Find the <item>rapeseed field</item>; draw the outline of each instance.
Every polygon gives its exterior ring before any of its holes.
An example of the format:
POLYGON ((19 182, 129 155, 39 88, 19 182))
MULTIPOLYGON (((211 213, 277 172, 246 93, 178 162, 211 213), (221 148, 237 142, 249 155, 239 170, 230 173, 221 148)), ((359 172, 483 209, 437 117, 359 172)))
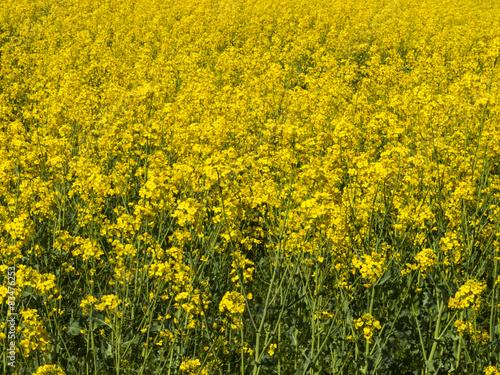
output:
POLYGON ((500 1, 486 0, 0 0, 0 373, 22 375, 158 375, 487 374, 500 375, 500 1))

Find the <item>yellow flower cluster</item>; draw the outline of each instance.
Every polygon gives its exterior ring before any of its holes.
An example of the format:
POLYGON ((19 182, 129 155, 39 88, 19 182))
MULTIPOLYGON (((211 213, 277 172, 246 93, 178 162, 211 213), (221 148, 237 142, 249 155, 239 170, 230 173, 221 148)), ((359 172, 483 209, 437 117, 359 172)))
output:
POLYGON ((231 316, 232 320, 231 327, 232 329, 241 328, 243 324, 241 317, 245 310, 245 300, 244 296, 237 292, 233 291, 234 292, 226 292, 221 301, 219 305, 219 311, 223 313, 226 309, 231 316))
POLYGON ((6 238, 0 238, 0 257, 5 263, 0 267, 7 267, 7 264, 21 260, 23 256, 21 250, 22 246, 19 244, 8 244, 6 238))
POLYGON ((496 366, 487 366, 483 371, 485 375, 500 375, 500 371, 498 370, 496 366))
MULTIPOLYGON (((202 314, 202 305, 203 296, 201 292, 197 289, 193 290, 191 286, 187 284, 186 288, 190 292, 182 292, 177 295, 174 300, 177 302, 185 300, 188 300, 180 305, 177 303, 174 306, 177 308, 181 307, 185 311, 192 314, 202 314)), ((208 306, 206 300, 203 303, 203 307, 206 309, 208 306)))
POLYGON ((245 301, 243 295, 237 292, 226 292, 219 305, 219 310, 222 312, 227 311, 232 314, 242 314, 245 310, 245 301))
POLYGON ((31 237, 34 233, 34 229, 33 222, 29 219, 28 215, 24 213, 14 218, 12 222, 9 222, 4 225, 5 230, 7 231, 12 239, 20 242, 21 243, 27 243, 30 241, 31 237))
POLYGON ((466 335, 470 336, 474 341, 480 343, 484 345, 489 342, 490 337, 487 331, 483 329, 481 330, 478 329, 476 330, 471 322, 465 322, 461 320, 455 321, 455 326, 460 336, 462 337, 466 335))
POLYGON ((419 269, 423 278, 426 279, 426 271, 430 271, 436 263, 437 256, 431 248, 426 248, 421 251, 414 257, 418 264, 412 264, 406 263, 406 269, 402 270, 402 275, 409 274, 410 270, 414 270, 419 269))
MULTIPOLYGON (((51 273, 40 273, 35 269, 21 264, 17 267, 16 272, 16 295, 19 295, 24 288, 30 287, 36 294, 50 298, 52 298, 54 294, 58 293, 57 281, 55 275, 51 273)), ((0 304, 7 297, 8 291, 7 286, 0 286, 0 304)), ((0 270, 4 271, 8 266, 0 266, 0 270)))
POLYGON ((87 337, 68 335, 58 363, 73 364, 64 371, 101 371, 90 363, 124 366, 123 373, 147 373, 152 363, 173 372, 256 373, 266 352, 282 374, 295 373, 295 363, 275 358, 300 358, 302 336, 312 337, 310 369, 352 374, 363 368, 382 372, 388 350, 358 350, 360 337, 367 345, 378 333, 385 343, 404 336, 423 351, 400 353, 407 344, 393 346, 395 372, 405 373, 423 358, 434 364, 458 359, 465 372, 491 360, 492 346, 474 352, 469 349, 498 327, 500 223, 500 2, 481 0, 279 0, 3 0, 0 5, 0 308, 15 311, 35 307, 38 315, 26 314, 22 346, 29 355, 18 366, 32 371, 53 358, 47 354, 31 355, 49 344, 43 330, 66 326, 66 312, 81 308, 87 337), (459 321, 456 328, 465 338, 458 347, 452 343, 456 315, 472 316, 477 337, 470 334, 470 324, 459 321), (264 305, 288 307, 279 313, 260 314, 264 305), (423 309, 408 325, 408 312, 419 301, 423 309), (433 327, 439 327, 440 343, 433 342, 433 327), (443 286, 456 293, 446 302, 443 286), (392 328, 385 331, 371 313, 392 328), (460 351, 444 356, 441 347, 460 351), (91 321, 92 311, 105 319, 91 321), (246 354, 254 354, 256 360, 245 362, 246 354))
POLYGON ((433 250, 429 248, 426 248, 419 252, 415 257, 418 263, 419 267, 422 272, 424 272, 431 269, 436 263, 436 259, 437 257, 433 250))
POLYGON ((101 297, 101 303, 95 305, 95 309, 99 311, 102 311, 108 309, 111 311, 113 311, 120 305, 121 301, 116 295, 105 295, 101 297))
POLYGON ((366 287, 370 287, 383 273, 386 269, 385 262, 385 257, 382 255, 374 252, 370 255, 362 255, 360 261, 357 256, 353 257, 352 262, 355 268, 359 270, 363 278, 368 281, 363 285, 366 287))
POLYGON ((192 198, 189 198, 185 201, 179 202, 176 209, 172 214, 172 217, 178 218, 177 219, 179 226, 184 227, 188 224, 192 224, 195 225, 199 224, 201 217, 200 212, 202 205, 192 198))
POLYGON ((82 257, 83 261, 86 261, 90 259, 94 259, 98 260, 104 253, 100 245, 96 241, 89 238, 84 239, 78 236, 76 236, 74 243, 75 246, 71 253, 76 257, 82 257))
POLYGON ((47 364, 49 365, 40 366, 37 370, 33 375, 66 375, 66 374, 59 366, 55 365, 51 365, 47 364))
POLYGON ((199 359, 187 359, 182 362, 180 366, 180 370, 186 372, 186 374, 191 375, 207 375, 208 371, 204 368, 200 369, 201 365, 201 363, 199 359))
POLYGON ((27 309, 20 312, 22 319, 22 335, 23 337, 19 343, 23 349, 24 355, 29 356, 32 351, 47 352, 51 350, 50 341, 48 333, 45 329, 40 317, 36 309, 27 309))
POLYGON ((89 315, 90 311, 94 306, 97 301, 98 303, 98 299, 91 295, 89 295, 83 299, 82 300, 80 303, 80 307, 82 308, 82 313, 85 315, 89 315))
POLYGON ((243 277, 244 283, 251 281, 253 277, 253 273, 255 268, 253 267, 254 263, 248 259, 240 252, 235 252, 233 255, 235 259, 231 265, 233 267, 230 273, 231 275, 235 275, 231 279, 232 283, 233 282, 239 283, 239 277, 237 269, 241 272, 243 277))
POLYGON ((447 306, 451 309, 461 309, 471 307, 475 311, 479 310, 481 305, 481 301, 480 297, 482 292, 486 289, 486 282, 480 282, 470 279, 462 286, 459 289, 455 294, 455 297, 450 299, 447 306))
POLYGON ((460 243, 457 231, 450 231, 445 234, 445 236, 441 238, 439 244, 439 248, 445 253, 445 257, 444 264, 447 265, 454 264, 458 264, 460 260, 463 249, 463 245, 460 243))
POLYGON ((365 338, 368 342, 372 343, 372 339, 374 332, 374 328, 379 329, 380 331, 381 327, 380 322, 374 318, 371 314, 365 313, 359 318, 354 321, 354 326, 356 330, 362 328, 363 328, 363 334, 365 338))
POLYGON ((82 309, 82 313, 85 315, 89 315, 91 309, 94 308, 98 311, 108 310, 113 313, 116 313, 119 318, 121 316, 121 312, 115 311, 117 307, 121 304, 121 300, 115 295, 105 295, 101 297, 101 302, 99 303, 99 299, 89 294, 87 297, 81 300, 80 305, 82 309))
POLYGON ((5 286, 0 286, 0 304, 3 304, 5 298, 6 300, 9 292, 7 287, 5 286))
MULTIPOLYGON (((0 332, 0 346, 3 346, 4 344, 4 340, 7 336, 4 332, 0 332)), ((2 322, 0 325, 0 329, 2 330, 8 325, 4 322, 2 322)))

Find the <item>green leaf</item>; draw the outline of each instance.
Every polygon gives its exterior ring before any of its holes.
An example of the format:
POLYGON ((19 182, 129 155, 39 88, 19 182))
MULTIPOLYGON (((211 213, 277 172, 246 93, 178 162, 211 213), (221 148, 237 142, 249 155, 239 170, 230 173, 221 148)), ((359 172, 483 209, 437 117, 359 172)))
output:
POLYGON ((391 278, 392 274, 391 272, 385 272, 384 276, 380 280, 376 285, 378 286, 382 285, 388 281, 386 280, 389 280, 391 278))
POLYGON ((426 366, 429 371, 433 372, 435 371, 434 366, 434 362, 433 360, 431 361, 426 361, 426 366))
MULTIPOLYGON (((107 323, 103 320, 96 317, 93 317, 93 321, 100 323, 98 325, 100 326, 104 325, 110 328, 112 327, 111 325, 107 323)), ((97 328, 97 324, 96 327, 97 328)))
POLYGON ((74 336, 79 335, 82 328, 81 327, 78 322, 72 318, 71 318, 70 322, 67 328, 67 332, 70 334, 74 336))
POLYGON ((296 370, 295 375, 305 375, 308 368, 311 362, 311 356, 308 349, 307 348, 300 350, 302 351, 302 355, 305 359, 305 361, 300 362, 299 365, 296 370), (307 356, 306 354, 307 351, 307 356))
POLYGON ((295 375, 304 375, 311 361, 310 355, 306 361, 301 361, 295 372, 295 375))
POLYGON ((106 350, 104 352, 105 357, 108 358, 113 356, 113 349, 111 344, 109 343, 108 342, 106 350))

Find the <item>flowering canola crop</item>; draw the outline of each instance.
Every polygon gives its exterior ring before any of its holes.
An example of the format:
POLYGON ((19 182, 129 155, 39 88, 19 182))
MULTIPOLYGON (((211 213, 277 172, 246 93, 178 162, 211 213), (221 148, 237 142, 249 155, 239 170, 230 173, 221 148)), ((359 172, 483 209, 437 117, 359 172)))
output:
POLYGON ((500 373, 500 17, 500 2, 481 0, 309 0, 171 0, 5 0, 0 3, 0 315, 1 374, 427 374, 500 373), (15 346, 15 364, 6 358, 12 340, 15 346), (15 289, 10 282, 10 267, 15 267, 15 289), (7 320, 16 312, 15 327, 7 320))

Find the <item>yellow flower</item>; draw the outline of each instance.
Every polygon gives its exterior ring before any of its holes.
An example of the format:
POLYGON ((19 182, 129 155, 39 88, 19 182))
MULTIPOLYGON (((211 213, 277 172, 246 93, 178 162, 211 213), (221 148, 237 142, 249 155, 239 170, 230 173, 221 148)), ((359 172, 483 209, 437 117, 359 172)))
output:
POLYGON ((500 375, 500 370, 499 372, 496 366, 487 366, 483 371, 485 375, 500 375))
POLYGON ((366 313, 361 316, 361 318, 354 320, 355 325, 354 326, 356 330, 362 327, 363 327, 363 331, 365 339, 367 339, 369 343, 370 342, 373 335, 374 329, 375 328, 380 330, 381 328, 380 322, 374 318, 371 314, 367 313, 366 313))
POLYGON ((104 295, 101 299, 102 303, 95 305, 95 309, 99 311, 102 311, 109 308, 109 310, 113 311, 114 310, 120 305, 121 301, 122 300, 118 299, 116 295, 104 295))
POLYGON ((447 306, 451 309, 461 309, 469 307, 476 311, 479 310, 481 303, 480 296, 482 292, 486 289, 486 282, 478 282, 474 280, 468 280, 464 285, 460 287, 456 293, 454 298, 450 298, 447 306))
POLYGON ((240 293, 236 292, 226 292, 220 303, 219 308, 220 311, 223 312, 226 310, 232 314, 242 314, 245 310, 245 304, 244 297, 240 293))
POLYGON ((60 368, 56 365, 46 365, 39 367, 35 373, 32 375, 65 375, 65 372, 60 368))
POLYGON ((180 369, 181 371, 185 371, 188 375, 200 374, 201 375, 208 375, 208 371, 204 368, 199 371, 200 366, 201 368, 201 363, 199 359, 190 359, 188 360, 184 360, 181 364, 180 369))
POLYGON ((487 331, 483 329, 479 329, 475 330, 473 324, 470 322, 463 322, 462 320, 458 320, 455 322, 455 326, 457 329, 457 331, 462 338, 467 335, 473 339, 476 342, 484 345, 488 342, 490 337, 487 331))
POLYGON ((38 314, 37 310, 33 309, 28 309, 21 311, 22 320, 20 328, 22 333, 23 338, 20 342, 20 346, 23 348, 25 356, 30 356, 31 351, 35 351, 36 350, 48 352, 51 348, 49 335, 43 326, 40 316, 38 314))
POLYGON ((436 259, 437 257, 433 250, 429 248, 426 248, 419 252, 415 257, 418 263, 418 266, 420 269, 424 278, 426 278, 426 276, 424 272, 431 269, 436 263, 436 259))
POLYGON ((372 255, 362 255, 360 261, 357 256, 353 258, 352 263, 355 268, 359 270, 363 278, 369 282, 365 283, 365 287, 370 287, 383 273, 386 268, 385 263, 385 257, 374 252, 373 251, 372 255))

